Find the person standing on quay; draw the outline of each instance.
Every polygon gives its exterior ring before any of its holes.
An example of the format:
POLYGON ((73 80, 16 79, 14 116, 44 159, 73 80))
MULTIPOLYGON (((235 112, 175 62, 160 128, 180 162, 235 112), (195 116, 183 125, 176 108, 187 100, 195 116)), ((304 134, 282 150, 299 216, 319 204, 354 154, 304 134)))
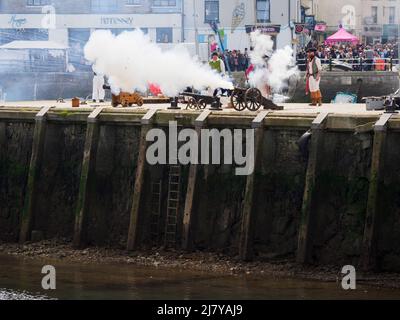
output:
MULTIPOLYGON (((216 72, 222 76, 224 76, 226 71, 224 62, 219 56, 217 52, 214 52, 210 61, 209 60, 209 65, 211 69, 216 71, 216 72)), ((228 91, 225 89, 220 89, 216 88, 213 94, 214 97, 217 96, 219 90, 221 90, 221 95, 222 95, 228 91)))
POLYGON ((103 87, 105 83, 104 76, 96 73, 97 72, 94 72, 93 81, 93 87, 92 96, 93 102, 96 102, 98 99, 100 103, 104 102, 105 96, 105 91, 103 87))
POLYGON ((318 106, 316 105, 322 106, 322 95, 320 89, 321 72, 322 70, 321 60, 315 54, 317 50, 314 48, 308 49, 307 69, 306 72, 306 95, 310 92, 311 98, 311 106, 318 106))

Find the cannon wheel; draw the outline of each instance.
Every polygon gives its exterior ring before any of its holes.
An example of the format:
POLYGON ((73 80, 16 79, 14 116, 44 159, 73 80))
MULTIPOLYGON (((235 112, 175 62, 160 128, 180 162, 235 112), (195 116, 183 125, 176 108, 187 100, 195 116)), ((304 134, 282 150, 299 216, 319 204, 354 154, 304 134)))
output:
POLYGON ((192 98, 189 98, 187 105, 187 109, 195 110, 198 109, 198 101, 197 103, 196 99, 192 98))
POLYGON ((143 98, 140 97, 137 102, 137 104, 139 107, 143 106, 144 102, 143 98))
POLYGON ((234 91, 232 92, 230 100, 231 100, 231 104, 234 109, 238 111, 242 111, 246 109, 246 105, 244 97, 243 91, 242 91, 238 89, 234 89, 234 91))
POLYGON ((260 109, 261 105, 262 97, 261 91, 256 88, 251 88, 247 90, 245 94, 245 102, 248 109, 248 110, 252 111, 256 111, 260 109))
POLYGON ((207 104, 205 100, 204 99, 200 99, 198 102, 198 108, 201 110, 205 109, 207 106, 207 104))
POLYGON ((119 96, 117 96, 113 94, 112 95, 112 107, 116 108, 120 104, 119 100, 119 96))

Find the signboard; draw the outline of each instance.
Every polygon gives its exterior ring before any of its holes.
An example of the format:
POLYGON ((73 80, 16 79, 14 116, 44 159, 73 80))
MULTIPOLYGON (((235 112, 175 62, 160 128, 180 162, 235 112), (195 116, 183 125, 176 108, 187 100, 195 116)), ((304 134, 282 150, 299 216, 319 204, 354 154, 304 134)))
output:
POLYGON ((305 26, 304 24, 295 24, 295 33, 298 34, 302 34, 304 32, 305 26))
POLYGON ((305 23, 307 27, 308 25, 309 29, 314 29, 315 23, 316 25, 315 20, 315 16, 313 15, 306 15, 305 18, 305 23))
MULTIPOLYGON (((160 28, 173 25, 175 27, 181 26, 182 18, 180 14, 170 14, 166 15, 154 14, 77 14, 59 14, 56 19, 55 28, 57 29, 80 28, 132 28, 137 27, 156 28, 160 28)), ((45 14, 0 14, 0 29, 18 29, 23 28, 27 29, 32 28, 46 28, 43 23, 48 15, 45 14)))
POLYGON ((325 23, 317 23, 315 26, 314 30, 318 32, 325 32, 327 27, 325 23))
POLYGON ((304 24, 295 24, 295 33, 298 34, 304 34, 308 35, 310 32, 310 31, 306 25, 304 24))
POLYGON ((105 16, 100 18, 101 22, 102 25, 107 26, 114 26, 116 25, 121 26, 133 26, 134 19, 132 18, 134 17, 109 17, 105 16))
POLYGON ((269 34, 273 34, 273 35, 281 33, 280 32, 281 26, 279 25, 256 25, 258 26, 252 25, 246 25, 246 33, 250 33, 256 30, 260 30, 262 32, 260 33, 269 34))

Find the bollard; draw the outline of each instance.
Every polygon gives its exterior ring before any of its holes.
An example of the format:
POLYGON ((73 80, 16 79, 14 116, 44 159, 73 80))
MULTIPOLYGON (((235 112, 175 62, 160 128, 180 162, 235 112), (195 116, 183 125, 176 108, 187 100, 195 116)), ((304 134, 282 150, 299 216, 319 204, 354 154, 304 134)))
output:
POLYGON ((178 106, 178 97, 173 97, 175 98, 171 98, 171 103, 170 107, 167 108, 170 110, 178 110, 182 109, 178 106))
POLYGON ((211 102, 211 106, 210 109, 214 111, 221 111, 222 109, 222 105, 220 101, 220 98, 218 97, 214 97, 214 99, 212 103, 211 102))

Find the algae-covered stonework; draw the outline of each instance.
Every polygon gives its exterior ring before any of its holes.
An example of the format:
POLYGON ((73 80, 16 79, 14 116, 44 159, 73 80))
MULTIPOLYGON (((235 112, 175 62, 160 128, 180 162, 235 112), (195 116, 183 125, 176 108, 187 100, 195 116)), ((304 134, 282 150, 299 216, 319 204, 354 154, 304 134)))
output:
POLYGON ((284 257, 294 255, 297 247, 297 233, 301 211, 304 183, 306 168, 306 160, 300 152, 297 142, 305 131, 282 129, 280 130, 266 130, 264 134, 261 163, 261 167, 257 173, 258 178, 256 188, 255 208, 256 220, 256 226, 254 243, 255 253, 262 257, 270 258, 273 257, 284 257))
POLYGON ((0 122, 0 216, 0 240, 7 241, 18 241, 20 219, 24 202, 24 198, 31 154, 34 125, 32 122, 0 122))
POLYGON ((136 126, 122 126, 102 125, 100 129, 95 168, 93 178, 91 182, 92 196, 89 200, 89 210, 87 238, 89 244, 98 245, 110 245, 125 246, 127 236, 129 221, 129 215, 132 199, 133 189, 138 151, 140 128, 136 126))
POLYGON ((360 256, 363 236, 368 195, 369 177, 372 148, 363 146, 362 142, 352 132, 331 132, 327 131, 324 135, 317 175, 316 185, 315 230, 313 238, 314 248, 314 260, 323 263, 341 263, 356 264, 360 256))
POLYGON ((388 132, 385 149, 384 169, 378 187, 378 193, 381 195, 378 201, 378 212, 379 218, 378 223, 379 227, 378 232, 378 242, 377 257, 378 267, 384 270, 400 270, 400 182, 400 172, 399 168, 400 160, 400 150, 398 146, 400 135, 398 132, 388 132))
POLYGON ((37 191, 38 195, 36 199, 34 213, 33 230, 37 230, 42 232, 45 238, 62 237, 71 238, 73 230, 75 215, 75 209, 79 188, 79 181, 81 169, 83 150, 85 139, 86 126, 81 124, 56 124, 51 122, 47 125, 43 153, 42 163, 39 170, 38 178, 37 191))

